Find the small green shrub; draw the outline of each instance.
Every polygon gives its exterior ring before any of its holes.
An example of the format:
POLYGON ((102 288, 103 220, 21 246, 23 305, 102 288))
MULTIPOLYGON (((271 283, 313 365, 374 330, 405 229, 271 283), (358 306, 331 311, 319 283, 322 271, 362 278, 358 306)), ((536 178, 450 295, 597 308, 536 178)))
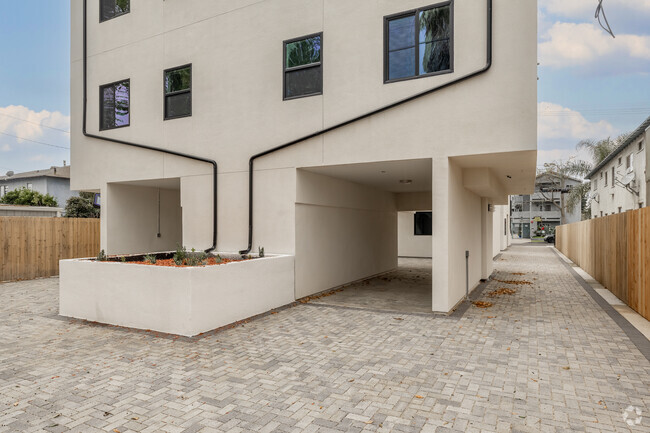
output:
POLYGON ((58 203, 54 197, 48 194, 44 195, 36 191, 24 187, 7 192, 0 200, 0 203, 14 205, 42 206, 51 207, 57 207, 58 203))
POLYGON ((185 264, 188 266, 200 266, 205 265, 208 255, 204 252, 198 252, 192 247, 191 254, 190 252, 185 260, 185 264))
POLYGON ((265 257, 265 254, 264 247, 258 247, 259 255, 260 259, 261 258, 265 257))
POLYGON ((127 257, 123 256, 119 258, 121 259, 120 260, 122 263, 126 263, 126 258, 127 257))
POLYGON ((99 253, 96 260, 102 262, 107 260, 107 254, 106 256, 105 250, 102 249, 99 253))
POLYGON ((144 261, 149 263, 152 264, 156 264, 157 260, 157 259, 155 255, 145 255, 144 257, 144 261))
POLYGON ((186 259, 188 254, 187 251, 185 247, 180 245, 181 244, 177 244, 177 248, 174 255, 173 256, 173 261, 174 261, 176 265, 181 266, 184 264, 185 259, 186 259))
POLYGON ((222 258, 218 253, 215 258, 217 264, 222 263, 223 259, 222 258))

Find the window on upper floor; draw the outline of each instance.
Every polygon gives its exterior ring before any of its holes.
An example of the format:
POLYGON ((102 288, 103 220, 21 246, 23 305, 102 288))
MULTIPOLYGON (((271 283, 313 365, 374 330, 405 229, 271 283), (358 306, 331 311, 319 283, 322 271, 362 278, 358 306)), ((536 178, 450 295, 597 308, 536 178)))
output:
POLYGON ((618 160, 618 165, 622 165, 622 157, 619 157, 618 160))
POLYGON ((192 98, 191 94, 192 82, 192 69, 191 64, 169 69, 164 71, 164 120, 192 116, 192 98))
POLYGON ((611 172, 611 186, 612 188, 615 187, 616 175, 615 171, 615 167, 612 167, 611 172))
POLYGON ((130 122, 130 80, 127 79, 101 86, 100 89, 100 130, 112 129, 122 127, 129 126, 130 122))
POLYGON ((644 144, 644 140, 641 140, 638 145, 638 150, 641 151, 643 150, 644 144))
POLYGON ((432 236, 432 212, 416 212, 414 215, 414 236, 432 236))
POLYGON ((130 12, 130 0, 100 0, 100 22, 102 22, 125 14, 130 12))
POLYGON ((7 192, 7 188, 9 188, 5 185, 1 185, 3 186, 0 186, 0 197, 3 197, 7 192))
POLYGON ((418 9, 390 16, 385 18, 384 41, 385 48, 384 59, 384 81, 388 82, 453 72, 453 1, 448 1, 437 5, 418 9))
MULTIPOLYGON (((604 172, 604 186, 607 186, 608 184, 608 173, 606 172, 604 172)), ((603 173, 601 171, 601 178, 603 173)))
POLYGON ((290 40, 284 42, 284 58, 283 99, 286 100, 303 97, 319 95, 323 93, 323 71, 322 52, 323 34, 320 33, 290 40))
POLYGON ((633 154, 629 154, 626 158, 626 168, 629 169, 633 167, 633 154))
POLYGON ((33 184, 31 183, 27 183, 26 186, 27 189, 29 190, 33 190, 33 184))
POLYGON ((598 189, 598 184, 597 179, 593 179, 592 182, 592 188, 594 191, 598 189))

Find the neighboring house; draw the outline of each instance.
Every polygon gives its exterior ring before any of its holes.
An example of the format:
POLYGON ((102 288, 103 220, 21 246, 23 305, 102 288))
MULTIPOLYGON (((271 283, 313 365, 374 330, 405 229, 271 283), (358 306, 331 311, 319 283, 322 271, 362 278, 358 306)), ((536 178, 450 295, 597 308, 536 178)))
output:
POLYGON ((432 211, 430 245, 433 259, 432 310, 448 312, 465 296, 467 263, 470 289, 492 273, 494 220, 493 205, 508 205, 508 195, 533 191, 537 151, 537 49, 537 2, 501 0, 408 1, 276 0, 271 2, 190 0, 142 0, 123 7, 106 0, 72 0, 71 87, 73 188, 102 193, 101 244, 108 254, 173 250, 178 242, 197 249, 249 252, 262 245, 267 252, 295 255, 295 298, 299 298, 396 268, 398 252, 398 212, 432 211))
POLYGON ((646 150, 649 136, 650 124, 649 116, 629 137, 587 175, 591 182, 591 193, 589 199, 592 218, 600 217, 635 209, 641 208, 647 205, 650 198, 648 187, 649 178, 647 171, 649 154, 646 150))
POLYGON ((59 207, 64 208, 68 198, 78 193, 70 190, 70 165, 65 165, 60 167, 53 166, 48 169, 31 171, 20 173, 14 173, 10 175, 0 176, 0 197, 4 196, 7 192, 24 187, 38 192, 42 194, 49 194, 56 199, 59 207))
POLYGON ((572 210, 566 206, 567 192, 571 187, 582 183, 579 179, 567 178, 565 182, 566 192, 562 192, 558 184, 559 180, 550 177, 546 174, 537 175, 534 195, 516 195, 511 198, 511 212, 512 234, 520 238, 530 238, 539 233, 547 234, 553 231, 556 226, 581 221, 581 206, 579 202, 572 210), (564 221, 562 217, 561 207, 565 208, 564 221))

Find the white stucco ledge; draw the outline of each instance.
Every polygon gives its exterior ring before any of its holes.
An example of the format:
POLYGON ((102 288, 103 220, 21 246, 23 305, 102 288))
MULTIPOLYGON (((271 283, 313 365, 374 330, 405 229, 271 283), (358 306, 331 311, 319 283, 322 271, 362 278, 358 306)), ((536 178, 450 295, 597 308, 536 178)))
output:
POLYGON ((149 330, 190 337, 257 315, 294 302, 294 256, 268 255, 264 258, 204 267, 169 267, 109 262, 98 262, 86 259, 60 260, 59 314, 63 316, 125 327, 149 330))

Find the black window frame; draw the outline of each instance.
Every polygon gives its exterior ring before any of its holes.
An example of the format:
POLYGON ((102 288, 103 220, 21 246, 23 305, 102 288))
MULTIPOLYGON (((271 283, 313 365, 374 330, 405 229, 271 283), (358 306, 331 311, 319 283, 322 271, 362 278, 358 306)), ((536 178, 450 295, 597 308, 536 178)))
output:
POLYGON ((449 0, 390 15, 384 17, 384 46, 383 50, 384 60, 384 84, 387 84, 453 73, 454 71, 454 35, 455 31, 454 20, 454 0, 449 0), (450 6, 450 36, 449 40, 450 60, 450 69, 423 74, 419 74, 419 56, 420 52, 419 31, 419 13, 427 10, 446 6, 450 6), (410 16, 416 17, 415 22, 415 67, 413 76, 391 79, 389 77, 389 22, 396 19, 404 18, 410 16))
POLYGON ((130 103, 131 99, 130 88, 131 90, 130 82, 130 78, 119 80, 99 86, 99 130, 103 131, 123 128, 125 127, 129 127, 131 122, 131 118, 130 103), (104 111, 103 107, 104 99, 104 89, 108 87, 114 86, 117 84, 125 83, 123 82, 129 82, 128 112, 129 116, 129 120, 128 124, 110 127, 104 127, 104 111))
MULTIPOLYGON (((104 18, 102 14, 103 10, 102 3, 108 0, 99 0, 99 22, 102 23, 113 19, 127 14, 130 13, 130 0, 129 1, 129 3, 128 10, 124 12, 119 13, 107 18, 104 18)), ((116 2, 116 0, 111 1, 116 2)))
POLYGON ((433 224, 432 211, 426 211, 424 212, 416 212, 412 215, 414 215, 413 223, 414 221, 414 228, 413 230, 414 236, 432 236, 432 226, 433 224), (420 215, 421 214, 425 214, 429 216, 429 222, 432 224, 428 227, 429 229, 429 234, 428 232, 427 234, 425 229, 423 233, 418 233, 418 215, 420 215))
POLYGON ((283 41, 282 69, 283 79, 283 101, 305 98, 315 96, 323 95, 324 79, 324 38, 323 36, 324 32, 319 32, 283 41), (317 67, 321 69, 321 79, 320 92, 316 92, 308 94, 288 97, 286 92, 287 88, 286 84, 287 80, 287 73, 299 70, 317 68, 317 67), (320 62, 289 68, 288 69, 286 63, 287 49, 287 45, 291 43, 313 38, 320 37, 321 44, 320 49, 320 62))
POLYGON ((192 117, 193 107, 192 95, 193 83, 193 72, 192 63, 166 69, 163 72, 163 120, 170 120, 188 117, 192 117), (190 67, 190 84, 189 89, 186 89, 169 93, 167 93, 165 82, 166 77, 167 73, 172 72, 183 69, 190 67), (168 96, 174 96, 186 93, 190 93, 190 107, 189 114, 186 114, 174 116, 167 116, 167 105, 166 101, 168 96))

